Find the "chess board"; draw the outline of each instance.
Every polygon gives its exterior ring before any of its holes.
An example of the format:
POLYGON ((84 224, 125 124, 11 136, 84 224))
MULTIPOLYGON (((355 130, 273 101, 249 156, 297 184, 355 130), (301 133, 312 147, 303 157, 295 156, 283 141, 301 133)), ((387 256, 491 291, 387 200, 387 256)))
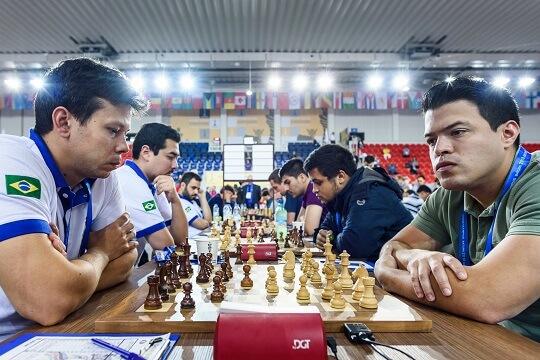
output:
MULTIPOLYGON (((128 297, 95 322, 95 332, 119 332, 132 333, 153 332, 157 333, 176 332, 214 332, 221 303, 212 303, 209 298, 212 291, 211 282, 206 284, 196 284, 195 279, 198 269, 194 266, 194 273, 189 280, 193 286, 192 296, 196 304, 194 309, 180 309, 180 302, 184 295, 180 290, 170 296, 170 300, 164 303, 160 310, 144 310, 144 302, 148 292, 146 281, 128 297)), ((365 309, 352 299, 352 290, 344 290, 343 294, 347 303, 345 309, 338 310, 330 307, 330 303, 322 300, 321 295, 324 286, 315 287, 308 283, 308 289, 311 295, 311 305, 316 306, 320 311, 326 332, 341 332, 343 324, 347 322, 363 322, 376 332, 430 332, 432 325, 431 320, 424 317, 400 300, 376 286, 374 290, 378 303, 378 308, 374 310, 365 309)), ((234 276, 226 285, 225 301, 244 304, 266 305, 270 307, 303 307, 296 301, 296 293, 300 286, 298 279, 302 273, 299 263, 296 267, 294 284, 283 282, 283 263, 273 263, 278 274, 279 295, 275 296, 266 295, 265 283, 269 264, 258 263, 252 267, 250 276, 254 283, 253 289, 247 290, 241 289, 240 282, 243 277, 240 265, 233 265, 234 276)), ((182 279, 183 284, 187 279, 182 279)))

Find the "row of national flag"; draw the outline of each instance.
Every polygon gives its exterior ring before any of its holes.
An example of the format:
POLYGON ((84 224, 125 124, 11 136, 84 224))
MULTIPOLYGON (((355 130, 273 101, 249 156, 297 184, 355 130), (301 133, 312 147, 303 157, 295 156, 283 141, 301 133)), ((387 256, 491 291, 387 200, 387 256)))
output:
MULTIPOLYGON (((196 94, 186 94, 182 93, 166 95, 146 94, 151 109, 157 110, 162 109, 197 110, 204 109, 211 110, 216 109, 239 110, 253 109, 268 110, 295 110, 329 108, 337 109, 386 110, 390 109, 409 110, 417 110, 421 109, 423 91, 392 92, 380 91, 375 92, 365 91, 343 91, 345 92, 303 93, 275 92, 255 92, 249 97, 243 92, 207 92, 196 94)), ((0 109, 23 110, 33 109, 33 94, 27 93, 14 93, 0 96, 0 109)), ((513 94, 520 109, 540 109, 540 91, 520 91, 513 94)))

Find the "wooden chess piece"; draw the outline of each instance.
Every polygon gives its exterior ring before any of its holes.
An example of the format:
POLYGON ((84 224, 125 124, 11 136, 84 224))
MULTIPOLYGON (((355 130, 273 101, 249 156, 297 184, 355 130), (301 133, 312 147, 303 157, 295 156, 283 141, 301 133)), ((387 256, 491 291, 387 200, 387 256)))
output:
POLYGON ((207 256, 207 261, 208 267, 210 270, 211 273, 214 269, 213 260, 213 256, 211 252, 209 252, 205 255, 207 256))
POLYGON ((349 258, 350 256, 345 249, 340 255, 341 261, 341 274, 339 279, 343 289, 351 289, 353 286, 353 282, 350 274, 349 273, 348 267, 350 264, 349 258))
POLYGON ((353 271, 352 276, 353 281, 358 281, 356 280, 361 279, 364 277, 369 277, 369 274, 367 270, 363 265, 360 265, 353 271))
POLYGON ((324 302, 325 301, 329 301, 332 299, 333 295, 333 276, 334 270, 330 267, 328 266, 323 268, 323 271, 325 275, 326 280, 326 284, 325 288, 324 288, 321 296, 324 302))
POLYGON ((290 242, 290 236, 288 232, 285 238, 285 242, 283 246, 285 248, 290 248, 291 246, 289 240, 290 242))
POLYGON ((241 288, 247 290, 251 289, 253 287, 253 283, 252 278, 251 280, 249 276, 250 274, 251 266, 246 264, 246 265, 243 266, 244 277, 241 281, 241 288))
POLYGON ((294 268, 295 270, 295 258, 294 254, 291 250, 287 250, 283 256, 283 259, 285 259, 286 263, 284 267, 283 276, 285 282, 289 283, 294 281, 295 275, 294 268))
POLYGON ((161 265, 160 270, 159 279, 159 283, 158 287, 160 295, 162 302, 168 301, 170 297, 166 286, 166 269, 165 265, 161 265))
POLYGON ((269 277, 267 280, 267 284, 266 288, 267 290, 267 294, 273 296, 277 295, 279 292, 279 288, 277 285, 277 273, 274 269, 270 269, 268 273, 269 277))
POLYGON ((217 272, 216 270, 216 275, 220 277, 220 289, 223 294, 225 294, 227 289, 226 290, 226 286, 223 281, 224 275, 223 271, 222 270, 218 270, 217 272))
POLYGON ((176 287, 174 285, 172 281, 172 265, 171 261, 167 261, 165 264, 166 277, 165 278, 165 286, 167 290, 168 293, 173 293, 176 291, 176 287))
POLYGON ((178 272, 179 257, 177 253, 173 252, 171 255, 172 270, 171 274, 171 278, 172 282, 176 289, 180 289, 181 287, 181 283, 178 272))
POLYGON ((156 310, 162 308, 162 303, 159 292, 158 288, 159 282, 159 277, 155 275, 151 275, 147 277, 147 282, 149 286, 149 292, 144 303, 144 309, 149 310, 156 310))
POLYGON ((316 286, 321 285, 322 283, 321 275, 319 273, 319 263, 315 260, 313 259, 311 260, 312 264, 311 268, 312 274, 312 275, 310 278, 311 283, 316 286))
POLYGON ((241 265, 243 263, 241 259, 241 252, 242 248, 241 244, 238 244, 236 250, 236 258, 235 265, 241 265))
POLYGON ((184 255, 187 256, 186 260, 186 264, 187 270, 189 274, 193 274, 193 268, 190 261, 191 252, 190 251, 191 246, 189 243, 187 238, 186 237, 186 242, 184 246, 184 255))
POLYGON ((300 282, 300 288, 296 295, 297 301, 298 303, 303 304, 309 304, 310 302, 310 294, 306 286, 308 279, 309 278, 305 275, 301 275, 299 280, 300 282))
POLYGON ((232 266, 230 262, 230 254, 228 250, 225 253, 225 262, 227 266, 227 270, 226 271, 229 278, 231 280, 234 274, 232 270, 232 266))
POLYGON ((179 261, 178 276, 180 279, 185 279, 189 278, 189 274, 187 266, 187 262, 189 262, 188 257, 188 256, 184 254, 179 257, 179 261))
POLYGON ((275 267, 272 265, 271 265, 267 267, 268 276, 266 281, 265 282, 265 287, 268 286, 269 282, 270 276, 269 274, 271 270, 275 270, 275 267))
POLYGON ((213 279, 213 292, 212 292, 210 297, 212 302, 222 302, 224 298, 224 294, 221 291, 221 279, 220 277, 216 275, 213 279))
POLYGON ((200 254, 198 259, 199 261, 199 272, 196 278, 196 282, 199 283, 208 283, 209 279, 206 268, 206 255, 202 254, 200 254))
POLYGON ((226 283, 227 282, 230 280, 227 273, 227 265, 224 261, 220 266, 223 273, 222 282, 226 283))
POLYGON ((247 252, 249 257, 246 263, 252 266, 257 264, 256 263, 254 256, 255 252, 255 245, 251 243, 249 243, 248 246, 248 252, 247 252))
POLYGON ((360 301, 365 290, 365 287, 364 287, 362 278, 358 278, 354 286, 353 290, 352 299, 356 301, 360 301))
POLYGON ((364 308, 371 309, 377 309, 378 305, 378 302, 375 296, 374 291, 375 279, 372 277, 363 277, 362 280, 364 287, 364 292, 361 298, 360 302, 360 306, 364 308))
POLYGON ((181 309, 190 309, 195 307, 195 302, 193 298, 191 296, 192 288, 192 284, 188 282, 187 282, 183 284, 183 290, 185 295, 180 304, 181 305, 181 309))
POLYGON ((346 304, 345 300, 342 296, 342 287, 340 282, 336 281, 333 285, 334 291, 334 295, 331 300, 329 305, 333 308, 338 309, 344 309, 346 304))

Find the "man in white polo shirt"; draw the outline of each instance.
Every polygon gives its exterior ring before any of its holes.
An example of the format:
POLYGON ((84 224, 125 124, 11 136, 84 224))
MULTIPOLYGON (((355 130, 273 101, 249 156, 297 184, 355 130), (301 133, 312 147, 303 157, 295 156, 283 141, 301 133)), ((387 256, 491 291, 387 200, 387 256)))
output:
POLYGON ((187 172, 183 174, 180 183, 180 189, 182 205, 186 214, 188 225, 189 237, 197 235, 202 231, 210 227, 212 219, 212 214, 206 198, 204 190, 201 189, 201 177, 195 173, 191 172, 187 172), (199 199, 201 206, 197 204, 196 199, 199 199))
POLYGON ((120 155, 128 150, 124 135, 129 130, 132 110, 143 110, 146 104, 129 85, 122 73, 91 60, 82 58, 63 61, 44 76, 45 87, 36 94, 35 105, 36 125, 29 138, 0 134, 0 310, 0 338, 19 330, 34 321, 44 325, 50 325, 60 322, 70 313, 83 305, 95 291, 109 287, 123 281, 129 276, 135 260, 137 242, 133 241, 134 233, 119 192, 117 177, 111 172, 120 165, 120 155), (59 229, 59 238, 64 244, 67 254, 56 251, 49 239, 51 231, 50 223, 59 229))
POLYGON ((179 155, 180 134, 169 126, 158 123, 150 123, 144 125, 137 134, 133 143, 133 160, 126 161, 125 165, 116 170, 119 180, 121 191, 126 204, 126 208, 134 224, 139 245, 138 251, 140 258, 147 240, 154 250, 161 250, 166 247, 183 244, 187 235, 187 220, 179 196, 176 191, 174 181, 170 175, 177 166, 177 159, 179 155))

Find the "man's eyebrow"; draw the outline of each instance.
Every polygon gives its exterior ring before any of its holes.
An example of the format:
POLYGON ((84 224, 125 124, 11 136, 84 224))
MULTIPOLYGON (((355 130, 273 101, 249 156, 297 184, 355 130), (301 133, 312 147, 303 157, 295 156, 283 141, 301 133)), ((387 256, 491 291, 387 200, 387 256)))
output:
MULTIPOLYGON (((443 132, 448 130, 456 126, 463 125, 469 125, 469 123, 464 121, 457 121, 447 126, 440 130, 439 131, 439 132, 443 132)), ((432 132, 428 133, 425 133, 424 136, 426 138, 431 137, 435 134, 432 132)))

